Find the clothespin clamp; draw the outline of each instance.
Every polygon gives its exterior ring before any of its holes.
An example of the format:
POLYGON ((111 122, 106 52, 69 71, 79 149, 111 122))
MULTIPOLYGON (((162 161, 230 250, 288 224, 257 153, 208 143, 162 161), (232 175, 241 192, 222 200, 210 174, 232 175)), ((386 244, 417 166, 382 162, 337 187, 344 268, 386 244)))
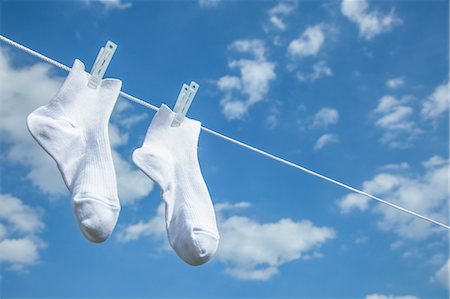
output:
POLYGON ((117 45, 108 39, 106 46, 101 48, 95 62, 91 71, 91 75, 88 82, 88 86, 93 89, 96 89, 101 81, 112 58, 117 47, 117 45))
POLYGON ((178 127, 182 123, 187 112, 198 90, 199 86, 196 82, 192 81, 189 86, 187 84, 183 84, 182 88, 178 96, 175 106, 173 110, 176 114, 172 122, 171 127, 178 127))

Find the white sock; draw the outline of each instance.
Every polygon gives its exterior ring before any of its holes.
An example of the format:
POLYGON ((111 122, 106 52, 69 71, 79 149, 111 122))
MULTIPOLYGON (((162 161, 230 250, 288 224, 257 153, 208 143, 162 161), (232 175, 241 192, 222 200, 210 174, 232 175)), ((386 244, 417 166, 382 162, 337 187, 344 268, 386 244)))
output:
POLYGON ((207 187, 202 177, 197 156, 197 147, 201 124, 197 121, 186 118, 179 127, 171 127, 172 121, 175 115, 166 105, 162 105, 154 117, 147 132, 143 146, 133 151, 133 161, 147 176, 159 185, 162 197, 166 205, 166 226, 170 245, 183 260, 192 265, 200 265, 208 261, 217 250, 219 238, 213 206, 207 187))
POLYGON ((85 237, 93 242, 102 242, 109 237, 117 221, 120 209, 120 204, 118 200, 116 178, 112 157, 108 133, 108 124, 110 116, 121 88, 121 81, 114 79, 104 79, 96 90, 88 87, 89 74, 84 71, 84 66, 80 60, 75 61, 71 71, 57 95, 45 106, 40 107, 30 114, 27 119, 28 128, 33 137, 56 162, 66 185, 72 194, 72 208, 80 228, 85 237))

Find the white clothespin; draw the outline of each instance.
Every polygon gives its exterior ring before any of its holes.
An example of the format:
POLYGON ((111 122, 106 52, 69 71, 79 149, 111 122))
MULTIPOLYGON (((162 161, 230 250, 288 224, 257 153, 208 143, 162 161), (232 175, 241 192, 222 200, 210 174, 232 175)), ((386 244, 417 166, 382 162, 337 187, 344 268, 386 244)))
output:
POLYGON ((176 113, 172 123, 172 127, 178 127, 182 123, 187 112, 198 90, 199 86, 196 82, 192 81, 189 86, 187 84, 183 84, 182 88, 179 94, 173 111, 176 113))
POLYGON ((91 88, 96 89, 103 77, 115 51, 118 45, 109 40, 108 40, 105 46, 101 48, 94 64, 91 71, 91 75, 88 82, 88 86, 91 88))

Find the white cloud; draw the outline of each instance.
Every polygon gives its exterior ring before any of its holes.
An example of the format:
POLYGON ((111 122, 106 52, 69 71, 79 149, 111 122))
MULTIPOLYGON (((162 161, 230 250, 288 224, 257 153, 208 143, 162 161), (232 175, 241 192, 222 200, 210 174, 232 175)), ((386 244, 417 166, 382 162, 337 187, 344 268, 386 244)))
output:
POLYGON ((438 167, 444 165, 448 163, 448 160, 436 155, 434 155, 428 160, 423 162, 422 165, 426 168, 431 168, 438 167))
MULTIPOLYGON (((433 254, 430 258, 428 255, 428 259, 426 262, 427 265, 434 266, 442 266, 448 258, 448 254, 444 251, 443 252, 439 252, 435 254, 433 254)), ((427 248, 431 249, 438 248, 442 248, 446 246, 447 242, 441 242, 438 241, 427 244, 427 248)), ((432 276, 429 281, 432 282, 432 276)))
MULTIPOLYGON (((26 126, 27 115, 40 106, 48 103, 54 96, 62 84, 64 78, 52 75, 52 69, 48 64, 38 63, 28 67, 15 68, 11 66, 10 58, 2 47, 0 51, 0 82, 9 82, 9 84, 0 84, 0 91, 2 95, 0 102, 0 116, 2 120, 0 124, 0 136, 7 145, 5 149, 5 156, 9 162, 22 165, 28 168, 28 172, 26 176, 36 188, 54 198, 62 196, 68 196, 68 192, 63 182, 55 163, 51 158, 31 137, 26 126)), ((130 163, 130 159, 125 159, 117 152, 117 147, 125 145, 127 141, 127 134, 121 133, 117 125, 110 124, 110 138, 118 183, 118 190, 122 202, 129 203, 142 198, 149 194, 153 185, 139 170, 130 163)), ((118 104, 112 118, 122 119, 115 116, 128 108, 128 105, 118 104)), ((124 100, 118 98, 119 102, 124 100)))
POLYGON ((332 108, 326 107, 318 111, 314 117, 312 125, 313 127, 322 128, 326 128, 330 125, 335 124, 338 122, 339 118, 339 114, 337 110, 332 108))
POLYGON ((239 90, 242 88, 241 81, 239 77, 233 76, 228 76, 228 75, 220 78, 217 83, 218 88, 223 91, 229 91, 234 89, 239 90))
POLYGON ((391 10, 389 14, 383 14, 375 10, 370 12, 368 9, 368 0, 360 0, 356 1, 352 0, 343 0, 341 3, 341 13, 350 20, 358 25, 360 35, 369 40, 382 33, 391 30, 395 26, 401 23, 401 20, 394 15, 394 10, 391 10))
POLYGON ((215 208, 216 213, 221 213, 229 211, 236 211, 246 209, 252 206, 250 202, 242 201, 241 202, 235 203, 224 202, 218 203, 214 205, 214 210, 215 208))
MULTIPOLYGON (((448 160, 442 164, 434 164, 429 161, 437 159, 433 157, 424 163, 425 166, 423 174, 410 174, 409 176, 402 174, 395 174, 382 172, 376 175, 370 180, 363 182, 363 191, 380 197, 399 206, 404 207, 418 213, 444 223, 448 221, 447 191, 448 181, 448 160)), ((387 231, 392 231, 403 238, 407 239, 420 240, 424 239, 434 234, 443 233, 443 230, 430 223, 417 218, 387 206, 378 203, 372 210, 381 217, 378 222, 378 228, 387 231)), ((348 212, 355 209, 366 210, 369 208, 369 199, 359 195, 351 193, 343 197, 338 203, 342 212, 348 212)))
POLYGON ((387 112, 393 107, 397 106, 401 102, 392 96, 383 96, 379 101, 379 103, 376 109, 376 112, 387 112))
POLYGON ((273 7, 268 10, 269 17, 269 21, 273 28, 283 31, 287 29, 287 26, 284 20, 285 18, 291 14, 295 10, 297 6, 296 2, 291 2, 283 1, 278 3, 273 7))
POLYGON ((279 117, 281 113, 277 106, 272 106, 269 111, 269 113, 266 118, 266 122, 270 128, 274 128, 278 125, 279 117))
POLYGON ((132 204, 139 200, 145 198, 152 190, 154 185, 151 180, 147 177, 138 169, 134 165, 129 162, 129 159, 125 160, 117 151, 113 150, 112 153, 115 168, 117 176, 118 192, 121 204, 132 204))
POLYGON ((128 134, 126 133, 122 133, 119 128, 115 125, 111 123, 109 123, 108 130, 110 142, 110 144, 112 147, 116 147, 121 146, 127 143, 128 141, 128 134))
MULTIPOLYGON (((268 280, 278 273, 281 265, 295 260, 312 258, 316 249, 321 245, 335 237, 335 232, 331 228, 314 226, 310 221, 296 221, 289 219, 282 219, 277 222, 269 223, 260 223, 253 219, 242 216, 225 216, 226 210, 222 209, 218 213, 218 217, 221 240, 216 258, 227 265, 225 273, 238 279, 247 280, 268 280)), ((248 203, 238 203, 236 207, 232 205, 228 207, 228 210, 242 209, 248 206, 248 203)))
POLYGON ((325 36, 322 29, 322 25, 313 25, 315 26, 310 26, 303 32, 299 38, 292 41, 291 42, 288 47, 288 52, 292 57, 296 57, 300 58, 308 56, 316 56, 320 50, 325 40, 325 36))
POLYGON ((132 7, 132 3, 130 2, 124 2, 120 0, 97 0, 102 4, 108 9, 126 9, 132 7))
POLYGON ((117 101, 115 106, 113 110, 114 112, 112 116, 113 117, 115 117, 115 113, 117 115, 119 115, 131 108, 132 108, 132 105, 130 101, 117 101))
POLYGON ((27 265, 36 263, 39 259, 38 246, 34 241, 29 238, 23 238, 21 239, 8 239, 0 241, 0 261, 6 263, 10 264, 9 269, 13 271, 18 271, 23 270, 24 266, 27 265))
POLYGON ((376 124, 381 127, 390 128, 396 127, 399 126, 404 129, 405 125, 401 123, 399 125, 399 121, 401 122, 408 117, 412 114, 413 110, 411 107, 404 106, 400 105, 398 105, 387 114, 383 116, 383 117, 377 120, 376 124))
POLYGON ((398 249, 404 246, 404 242, 399 240, 396 241, 392 243, 391 242, 390 248, 394 250, 398 249))
POLYGON ((311 81, 314 81, 323 77, 328 76, 333 76, 333 73, 330 67, 327 66, 325 61, 319 61, 313 65, 313 72, 310 74, 308 79, 311 81))
MULTIPOLYGON (((122 105, 118 105, 118 109, 113 110, 113 118, 115 123, 109 123, 109 136, 112 149, 112 153, 118 188, 118 192, 121 203, 126 205, 135 203, 135 202, 144 198, 152 191, 154 185, 152 181, 147 177, 135 166, 130 162, 130 158, 126 159, 119 153, 118 148, 128 145, 128 134, 122 132, 117 124, 126 129, 133 125, 128 122, 124 124, 121 120, 132 118, 134 116, 124 117, 122 116, 129 106, 122 107, 122 105)), ((147 114, 138 114, 136 115, 139 119, 136 123, 146 118, 147 114), (142 119, 141 116, 145 116, 142 119)))
POLYGON ((434 119, 438 117, 449 109, 449 83, 438 85, 434 91, 423 103, 421 112, 422 116, 426 119, 434 119))
POLYGON ((0 262, 8 265, 7 269, 11 271, 23 271, 26 266, 34 264, 39 261, 39 250, 45 247, 45 243, 37 236, 44 228, 44 224, 41 219, 42 217, 42 210, 25 205, 20 199, 8 194, 0 194, 0 225, 0 262))
POLYGON ((296 8, 297 6, 296 2, 290 1, 291 2, 286 1, 282 1, 278 3, 273 7, 269 10, 269 15, 276 15, 287 16, 291 14, 296 8))
POLYGON ((358 209, 362 211, 364 211, 368 208, 369 204, 369 199, 366 197, 356 193, 351 193, 342 198, 338 203, 339 207, 342 213, 347 213, 353 210, 354 209, 358 209))
POLYGON ((333 73, 331 68, 327 66, 325 61, 320 61, 316 63, 315 63, 312 68, 313 68, 311 73, 307 74, 305 74, 301 72, 297 72, 297 77, 300 81, 304 82, 306 81, 313 82, 324 77, 329 77, 333 76, 333 73))
POLYGON ((223 0, 198 0, 198 3, 200 7, 208 8, 209 7, 217 7, 220 3, 223 0))
POLYGON ((227 98, 224 98, 221 102, 222 107, 222 111, 226 118, 230 120, 237 119, 241 119, 244 117, 248 110, 250 106, 247 102, 245 102, 237 100, 231 100, 227 98))
POLYGON ((383 165, 380 169, 389 171, 396 171, 405 170, 410 168, 409 164, 405 162, 401 162, 403 163, 395 164, 391 164, 383 165))
POLYGON ((368 236, 363 236, 356 238, 355 241, 356 244, 363 244, 367 242, 369 238, 368 236))
POLYGON ((450 260, 449 258, 442 266, 430 279, 430 282, 439 284, 441 286, 447 289, 449 289, 449 278, 450 264, 450 260))
POLYGON ((397 77, 389 80, 385 83, 387 87, 392 88, 392 89, 400 87, 404 85, 405 81, 403 77, 397 77))
POLYGON ((245 53, 250 53, 256 60, 263 61, 265 60, 266 49, 263 41, 258 39, 241 39, 243 40, 238 40, 232 43, 229 47, 229 48, 238 52, 245 53))
POLYGON ((0 223, 0 240, 4 239, 7 236, 8 232, 6 226, 0 223))
POLYGON ((241 53, 247 53, 251 55, 252 59, 231 60, 228 67, 240 70, 240 76, 234 76, 226 75, 220 78, 217 82, 217 87, 224 92, 224 96, 221 101, 222 111, 227 119, 242 119, 246 114, 251 106, 263 100, 269 91, 270 82, 276 78, 275 69, 275 63, 266 60, 266 50, 264 44, 261 40, 238 40, 230 45, 230 49, 234 50, 241 53))
POLYGON ((280 30, 286 30, 287 28, 287 26, 281 18, 277 16, 271 16, 269 20, 270 20, 271 24, 275 27, 280 30))
MULTIPOLYGON (((250 202, 240 202, 235 204, 227 203, 217 203, 215 207, 221 239, 216 258, 226 265, 225 273, 235 278, 245 280, 267 280, 279 273, 279 266, 300 259, 309 259, 321 256, 317 251, 320 246, 335 237, 335 232, 332 228, 315 226, 309 221, 296 221, 289 219, 282 219, 277 222, 269 223, 262 223, 250 218, 241 216, 227 215, 250 207, 250 202)), ((124 242, 132 241, 147 236, 160 240, 165 234, 164 205, 160 204, 157 215, 144 222, 142 221, 124 228, 118 233, 119 239, 124 242)))
MULTIPOLYGON (((137 111, 136 106, 132 105, 130 101, 126 99, 119 96, 119 98, 113 110, 110 121, 109 134, 111 135, 112 133, 121 134, 123 138, 129 136, 126 134, 120 133, 119 128, 127 129, 125 130, 128 131, 134 126, 141 123, 145 120, 147 124, 151 119, 147 113, 141 109, 137 111), (116 124, 112 127, 111 124, 116 124), (117 132, 110 132, 114 130, 117 132)), ((117 145, 122 145, 126 143, 126 142, 121 142, 117 145)))
POLYGON ((414 296, 400 296, 388 295, 376 294, 366 295, 366 299, 419 299, 418 297, 414 296))
POLYGON ((83 0, 83 1, 86 5, 90 5, 93 3, 97 3, 101 4, 104 8, 108 10, 112 9, 116 9, 121 10, 127 9, 132 7, 132 3, 130 2, 125 2, 121 0, 83 0))
POLYGON ((144 120, 148 120, 149 118, 147 114, 148 113, 139 113, 141 114, 136 113, 135 114, 117 119, 114 121, 122 127, 128 129, 141 122, 144 120))
POLYGON ((31 239, 27 237, 19 239, 6 239, 0 241, 0 261, 12 264, 13 270, 17 270, 22 269, 22 267, 28 264, 32 264, 36 262, 39 258, 38 247, 36 243, 31 239))
POLYGON ((23 165, 29 167, 29 171, 25 178, 30 180, 34 186, 47 193, 58 196, 66 193, 66 187, 65 187, 54 162, 39 146, 32 138, 28 131, 26 124, 26 117, 36 108, 47 103, 56 93, 62 83, 63 78, 51 75, 51 68, 49 65, 40 63, 18 69, 13 68, 10 63, 10 59, 3 47, 0 51, 0 81, 9 83, 0 85, 0 92, 2 96, 0 99, 0 116, 2 120, 0 123, 0 137, 9 145, 5 148, 4 155, 10 162, 23 165))
POLYGON ((117 237, 119 241, 124 242, 128 242, 137 240, 143 237, 151 236, 160 240, 165 240, 166 231, 165 224, 165 207, 162 202, 158 207, 156 215, 148 220, 147 222, 142 221, 142 220, 135 224, 130 225, 125 227, 117 233, 117 237))
POLYGON ((273 63, 264 61, 258 62, 259 61, 242 60, 237 61, 233 61, 229 64, 231 68, 239 68, 241 73, 242 91, 244 94, 248 96, 248 103, 252 104, 261 101, 267 93, 269 89, 269 84, 271 80, 275 79, 275 75, 274 70, 275 65, 273 63))
POLYGON ((320 150, 325 146, 332 143, 336 143, 339 142, 339 138, 336 135, 327 133, 327 134, 322 135, 315 143, 314 148, 316 151, 320 150))
POLYGON ((0 210, 0 220, 7 222, 9 226, 9 230, 13 232, 28 233, 33 233, 41 230, 44 228, 44 224, 41 221, 41 216, 42 212, 37 209, 30 207, 26 205, 19 199, 8 194, 0 194, 1 209, 0 210))
POLYGON ((381 98, 377 107, 374 111, 375 115, 378 117, 375 123, 375 125, 384 131, 380 141, 383 143, 387 144, 392 148, 404 148, 409 146, 412 140, 418 136, 422 131, 418 128, 416 124, 412 119, 414 111, 411 107, 406 104, 409 99, 408 96, 400 100, 390 95, 386 95, 381 98))

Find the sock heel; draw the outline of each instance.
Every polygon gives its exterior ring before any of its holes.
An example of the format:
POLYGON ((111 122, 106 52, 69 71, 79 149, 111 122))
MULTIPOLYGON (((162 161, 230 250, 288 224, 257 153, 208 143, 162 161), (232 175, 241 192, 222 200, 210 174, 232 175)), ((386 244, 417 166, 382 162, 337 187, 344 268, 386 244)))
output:
POLYGON ((135 149, 132 155, 132 158, 134 162, 144 173, 147 176, 158 185, 163 190, 169 189, 169 184, 174 181, 174 171, 173 160, 170 155, 167 151, 161 148, 154 147, 150 150, 142 148, 135 149))
POLYGON ((64 173, 63 178, 69 190, 72 182, 72 176, 68 174, 73 174, 77 171, 73 167, 79 164, 77 162, 84 154, 85 145, 79 129, 69 121, 65 119, 54 118, 45 114, 45 107, 42 107, 32 113, 27 118, 27 127, 32 136, 38 143, 56 162, 60 171, 64 173), (61 164, 60 161, 71 161, 71 163, 61 164), (71 159, 67 159, 69 155, 71 159))

